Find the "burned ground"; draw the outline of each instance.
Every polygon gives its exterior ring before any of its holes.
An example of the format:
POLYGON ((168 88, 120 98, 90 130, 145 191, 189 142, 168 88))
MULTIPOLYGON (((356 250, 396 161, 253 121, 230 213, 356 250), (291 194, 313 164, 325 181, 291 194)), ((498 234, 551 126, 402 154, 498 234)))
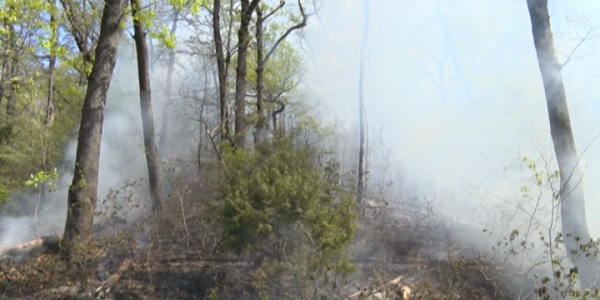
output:
POLYGON ((214 253, 219 234, 213 230, 209 219, 199 214, 183 222, 174 210, 170 216, 141 227, 154 229, 143 234, 131 227, 108 230, 70 263, 61 261, 52 249, 46 249, 49 244, 41 245, 19 261, 10 261, 10 254, 4 253, 4 260, 0 265, 0 299, 235 299, 258 299, 268 294, 273 299, 284 299, 288 295, 293 299, 306 299, 306 287, 311 287, 313 299, 378 299, 383 291, 387 291, 387 299, 403 299, 399 290, 408 288, 411 292, 410 299, 508 299, 509 288, 506 279, 511 271, 484 257, 475 255, 450 240, 444 229, 447 225, 441 217, 428 215, 427 210, 417 205, 401 205, 393 209, 389 207, 373 209, 364 214, 351 252, 357 271, 348 277, 332 277, 317 278, 299 290, 293 278, 264 278, 260 287, 256 283, 261 272, 253 270, 253 257, 214 253))

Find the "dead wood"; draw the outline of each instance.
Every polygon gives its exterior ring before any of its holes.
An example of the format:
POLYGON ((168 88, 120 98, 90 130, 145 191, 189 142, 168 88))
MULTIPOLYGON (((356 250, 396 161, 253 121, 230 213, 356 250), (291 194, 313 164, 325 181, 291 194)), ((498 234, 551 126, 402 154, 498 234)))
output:
POLYGON ((62 235, 50 235, 37 238, 29 242, 21 244, 5 246, 0 246, 0 259, 13 259, 17 258, 21 259, 27 256, 30 256, 36 254, 57 254, 60 249, 60 244, 62 240, 62 235))
POLYGON ((372 299, 371 295, 372 296, 379 293, 379 294, 384 293, 390 294, 399 293, 403 300, 409 300, 411 289, 405 285, 401 286, 400 284, 404 277, 405 276, 400 276, 391 280, 386 283, 381 285, 375 289, 367 289, 356 292, 348 296, 345 300, 349 300, 361 297, 364 297, 361 299, 372 299))
POLYGON ((129 270, 132 266, 132 261, 129 259, 125 259, 119 266, 116 272, 110 276, 104 281, 102 283, 99 287, 95 289, 94 296, 95 294, 96 299, 103 299, 107 297, 109 293, 113 290, 121 278, 122 272, 129 270))

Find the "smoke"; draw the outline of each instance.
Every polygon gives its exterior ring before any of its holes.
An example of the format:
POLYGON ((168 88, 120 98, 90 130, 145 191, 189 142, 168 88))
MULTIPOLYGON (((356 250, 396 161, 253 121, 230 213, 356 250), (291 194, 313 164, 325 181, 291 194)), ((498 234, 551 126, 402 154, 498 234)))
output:
MULTIPOLYGON (((131 43, 122 42, 120 46, 117 63, 108 95, 101 146, 97 211, 102 213, 95 218, 95 223, 102 223, 113 217, 117 216, 131 224, 146 214, 150 208, 146 159, 144 153, 141 116, 137 80, 137 67, 131 43)), ((58 167, 59 177, 56 191, 46 191, 42 195, 40 210, 37 220, 30 216, 11 217, 6 215, 0 219, 0 245, 12 245, 29 241, 37 237, 53 234, 62 234, 66 218, 67 192, 73 177, 77 140, 73 139, 64 149, 64 156, 58 167)), ((164 84, 164 71, 158 67, 153 74, 153 105, 157 129, 159 134, 161 113, 164 106, 164 94, 161 88, 164 84)), ((12 197, 11 202, 20 203, 37 198, 38 192, 27 192, 12 197)), ((188 143, 197 143, 197 135, 184 137, 188 143)), ((190 122, 180 118, 178 121, 182 127, 191 127, 190 122)), ((178 148, 174 147, 165 152, 169 155, 177 153, 178 148)), ((184 138, 172 134, 172 138, 176 143, 184 138)))
MULTIPOLYGON (((420 197, 436 198, 434 209, 440 214, 475 223, 495 233, 470 236, 455 231, 461 242, 475 244, 483 252, 491 253, 494 242, 516 229, 521 233, 536 233, 549 225, 552 218, 552 192, 546 184, 539 191, 531 178, 533 173, 522 161, 525 156, 536 162, 538 170, 556 170, 543 87, 538 68, 527 7, 525 1, 505 1, 501 2, 469 0, 459 2, 429 0, 416 2, 398 1, 371 1, 369 43, 367 50, 365 93, 366 108, 371 134, 381 127, 381 138, 393 151, 387 156, 373 157, 399 169, 420 197), (538 208, 533 225, 529 222, 536 204, 538 208), (532 199, 524 197, 522 187, 527 187, 532 199)), ((307 84, 315 95, 326 102, 323 108, 335 112, 337 118, 356 125, 358 114, 358 91, 360 40, 363 15, 362 1, 325 1, 319 13, 320 21, 313 20, 306 38, 311 46, 312 71, 307 84)), ((599 107, 595 95, 600 93, 598 65, 600 57, 596 52, 598 40, 591 38, 582 43, 563 70, 574 133, 583 164, 588 226, 593 237, 600 237, 600 204, 596 200, 600 195, 600 185, 593 184, 600 179, 600 146, 595 139, 600 133, 599 107)), ((598 25, 591 0, 574 3, 551 2, 552 23, 560 62, 566 61, 586 33, 598 25)), ((332 116, 323 112, 322 117, 326 120, 332 116)), ((538 240, 539 236, 532 236, 529 240, 538 240)))
MULTIPOLYGON (((367 51, 366 105, 371 128, 381 128, 385 142, 395 150, 389 160, 401 166, 407 175, 418 173, 453 191, 461 200, 451 202, 458 215, 469 207, 476 207, 499 199, 520 196, 519 187, 528 183, 532 174, 521 163, 522 157, 530 157, 543 167, 543 159, 549 160, 553 157, 543 88, 537 64, 526 5, 520 1, 510 1, 502 4, 483 1, 463 1, 460 6, 440 1, 429 0, 412 3, 392 1, 376 1, 371 4, 370 40, 367 51)), ((358 110, 358 75, 362 6, 360 1, 327 1, 319 13, 324 25, 312 22, 307 39, 311 46, 313 68, 309 85, 317 96, 327 102, 329 108, 353 122, 358 110)), ((594 68, 600 56, 591 54, 598 40, 590 40, 582 44, 563 71, 577 144, 583 158, 586 177, 590 226, 595 236, 600 236, 600 216, 591 214, 600 207, 594 200, 600 193, 600 186, 591 184, 600 177, 600 147, 593 141, 600 131, 598 105, 594 99, 600 88, 595 83, 600 75, 594 68)), ((591 16, 585 2, 560 6, 552 5, 553 23, 560 60, 564 61, 578 42, 594 24, 572 19, 578 13, 586 11, 585 16, 591 16)), ((557 167, 553 161, 548 161, 550 169, 557 167)))
MULTIPOLYGON (((548 224, 551 211, 551 194, 547 189, 538 200, 531 176, 532 172, 522 163, 523 156, 531 158, 543 169, 555 170, 543 87, 538 69, 526 4, 518 0, 498 2, 475 0, 453 1, 426 0, 422 1, 371 1, 369 42, 366 49, 365 103, 369 125, 371 153, 377 153, 383 143, 392 150, 383 155, 373 155, 371 165, 384 166, 402 174, 401 182, 420 198, 435 199, 435 211, 494 230, 493 237, 482 233, 476 236, 454 231, 462 242, 475 244, 484 252, 491 252, 491 243, 515 229, 524 232, 530 231, 529 214, 535 205, 540 205, 534 230, 548 224), (528 187, 535 200, 524 200, 522 186, 528 187), (524 210, 517 209, 525 201, 524 210)), ((310 65, 303 96, 318 104, 319 116, 326 122, 354 135, 358 112, 358 77, 363 10, 360 0, 323 0, 318 16, 313 15, 305 36, 310 65)), ((146 212, 148 204, 146 169, 142 138, 136 66, 131 43, 122 43, 108 99, 101 150, 98 211, 123 215, 129 222, 146 212)), ((580 45, 563 71, 575 137, 583 163, 588 225, 593 238, 600 236, 600 203, 594 200, 600 196, 600 185, 592 184, 600 179, 600 147, 595 139, 600 132, 600 105, 594 96, 600 94, 600 55, 594 53, 599 39, 590 39, 580 45)), ((62 232, 66 215, 67 186, 71 183, 77 141, 72 141, 66 148, 60 171, 59 190, 45 194, 38 221, 28 217, 4 217, 0 223, 0 244, 13 244, 28 241, 33 237, 62 232)), ((552 22, 559 59, 565 62, 588 30, 597 26, 592 1, 551 3, 552 22)), ((198 123, 185 118, 185 113, 198 108, 193 101, 180 101, 168 154, 191 157, 198 147, 198 123)), ((164 84, 165 68, 159 65, 153 72, 153 98, 155 122, 159 134, 161 110, 165 104, 161 88, 164 84)), ((186 61, 185 70, 178 66, 181 82, 190 81, 197 87, 203 70, 192 70, 194 64, 186 61)), ((372 167, 370 178, 381 182, 389 179, 388 174, 372 167)), ((16 200, 35 197, 34 192, 16 196, 16 200)), ((341 149, 347 158, 354 154, 352 149, 341 149)), ((187 90, 191 94, 201 94, 200 90, 187 90)), ((397 189, 398 198, 403 198, 402 189, 397 189)))

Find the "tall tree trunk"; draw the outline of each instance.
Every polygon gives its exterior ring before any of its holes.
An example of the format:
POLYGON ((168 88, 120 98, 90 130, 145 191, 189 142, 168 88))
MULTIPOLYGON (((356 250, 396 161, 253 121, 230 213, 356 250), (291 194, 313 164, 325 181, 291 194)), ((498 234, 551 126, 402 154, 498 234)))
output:
POLYGON ((260 0, 241 0, 241 4, 242 9, 240 27, 238 31, 238 48, 236 74, 235 113, 234 130, 235 128, 235 143, 237 148, 244 149, 246 142, 245 130, 247 123, 245 109, 246 111, 247 65, 247 54, 249 42, 249 27, 252 15, 259 1, 260 0))
POLYGON ((221 32, 220 16, 221 8, 221 0, 214 0, 214 6, 212 20, 213 34, 215 45, 217 65, 218 75, 219 95, 220 122, 221 126, 220 135, 221 141, 227 140, 229 132, 228 119, 227 96, 227 73, 226 59, 224 54, 223 43, 221 32))
POLYGON ((66 247, 65 253, 68 255, 71 245, 79 241, 92 240, 92 227, 97 198, 99 162, 104 114, 106 99, 116 61, 117 47, 122 35, 121 22, 123 18, 124 7, 126 0, 105 0, 104 8, 101 23, 98 44, 95 51, 95 57, 82 110, 73 180, 68 193, 68 205, 64 236, 66 247))
POLYGON ((6 89, 5 87, 9 77, 8 74, 8 55, 6 54, 8 50, 4 50, 5 54, 3 55, 2 62, 2 66, 1 70, 2 74, 0 76, 0 104, 1 104, 5 95, 5 91, 6 89))
MULTIPOLYGON (((204 141, 204 133, 202 129, 202 124, 200 124, 199 137, 197 151, 197 164, 198 174, 201 175, 202 173, 202 153, 204 141)), ((204 118, 204 112, 208 96, 208 89, 204 89, 203 96, 200 104, 199 115, 200 119, 203 120, 204 118)), ((209 82, 209 77, 206 73, 205 75, 204 86, 208 86, 209 82)))
POLYGON ((154 123, 152 108, 150 76, 149 71, 149 58, 148 49, 145 36, 146 32, 144 26, 139 20, 138 14, 141 12, 141 0, 131 0, 132 14, 134 21, 134 37, 137 54, 138 74, 140 93, 140 102, 142 118, 145 152, 149 175, 149 183, 152 202, 152 210, 155 212, 162 208, 162 198, 160 190, 160 168, 156 143, 154 123))
MULTIPOLYGON (((0 81, 0 105, 4 98, 7 87, 11 79, 10 68, 10 63, 11 55, 10 57, 11 50, 13 46, 13 30, 9 30, 9 34, 6 39, 6 41, 2 48, 2 65, 0 81)), ((8 17, 4 17, 2 21, 5 28, 13 28, 9 22, 8 17)), ((11 6, 8 7, 10 13, 14 8, 11 6)))
MULTIPOLYGON (((12 48, 13 53, 7 56, 8 61, 8 72, 7 76, 8 86, 8 90, 6 96, 6 116, 10 118, 17 114, 17 103, 16 92, 20 81, 16 77, 18 68, 19 60, 19 56, 16 52, 17 45, 16 38, 17 34, 15 30, 14 25, 8 25, 9 38, 8 46, 12 48)), ((12 7, 9 9, 13 9, 12 7)))
POLYGON ((6 112, 7 117, 12 117, 16 116, 17 112, 17 99, 16 94, 19 84, 19 80, 20 79, 16 78, 18 62, 18 57, 14 57, 13 61, 10 67, 9 76, 9 80, 7 97, 6 112))
MULTIPOLYGON (((161 129, 160 138, 159 153, 164 156, 166 153, 167 145, 169 145, 168 139, 169 133, 168 131, 170 115, 170 110, 169 106, 172 105, 173 83, 173 77, 175 66, 175 58, 176 56, 175 49, 169 49, 168 58, 168 64, 167 75, 165 85, 165 103, 161 115, 161 129)), ((170 32, 172 36, 175 34, 179 20, 179 10, 174 9, 173 16, 173 21, 170 32)))
POLYGON ((54 122, 55 116, 55 106, 53 98, 54 93, 53 92, 55 77, 55 72, 56 58, 52 53, 49 62, 48 76, 47 99, 47 105, 46 110, 45 123, 46 127, 52 127, 54 122))
POLYGON ((257 121, 254 133, 254 144, 256 148, 261 144, 264 138, 264 132, 267 120, 264 111, 263 95, 264 79, 264 70, 265 66, 263 52, 264 45, 263 44, 263 15, 259 4, 256 8, 257 17, 255 26, 256 28, 256 56, 257 61, 256 76, 256 94, 257 100, 256 104, 257 112, 257 121))
POLYGON ((50 20, 50 24, 52 28, 52 39, 51 43, 49 60, 48 73, 47 100, 45 123, 46 127, 52 127, 54 122, 55 114, 55 107, 53 99, 54 92, 53 94, 55 75, 56 57, 55 48, 58 43, 58 28, 54 14, 52 14, 50 20))
POLYGON ((560 177, 561 186, 559 194, 561 213, 562 236, 570 258, 578 270, 582 288, 592 288, 598 279, 598 272, 600 260, 592 253, 591 257, 585 257, 593 248, 580 250, 580 246, 595 242, 591 238, 587 225, 586 216, 584 191, 582 182, 583 174, 578 164, 579 156, 574 141, 569 112, 561 71, 562 65, 558 62, 555 52, 547 0, 527 0, 532 27, 533 38, 536 50, 538 63, 544 86, 552 138, 559 168, 561 172, 560 177))
POLYGON ((367 43, 369 26, 369 0, 364 0, 365 4, 365 11, 363 29, 363 34, 360 55, 359 84, 359 114, 360 126, 359 130, 360 134, 359 147, 359 164, 357 190, 357 202, 361 203, 365 200, 367 184, 367 160, 366 155, 367 141, 366 118, 364 94, 365 52, 367 43))

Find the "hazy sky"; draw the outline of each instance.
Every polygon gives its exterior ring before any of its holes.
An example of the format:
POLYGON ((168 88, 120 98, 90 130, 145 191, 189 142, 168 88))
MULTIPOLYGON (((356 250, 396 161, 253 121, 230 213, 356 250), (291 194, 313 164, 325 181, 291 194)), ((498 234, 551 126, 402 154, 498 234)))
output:
MULTIPOLYGON (((371 128, 383 128, 383 134, 394 150, 392 160, 402 166, 410 176, 417 174, 453 191, 452 196, 444 197, 460 205, 477 206, 501 197, 515 197, 531 173, 521 167, 520 160, 524 155, 539 160, 541 151, 548 158, 553 158, 545 100, 531 33, 531 26, 525 0, 424 0, 420 1, 372 0, 371 7, 366 82, 367 112, 371 128)), ((363 0, 325 0, 320 14, 323 23, 312 17, 307 35, 312 61, 309 89, 351 120, 357 109, 358 69, 364 7, 363 0)), ((584 149, 585 187, 587 195, 588 220, 593 236, 600 237, 600 183, 600 141, 592 142, 600 131, 600 41, 596 37, 583 43, 563 71, 576 141, 580 154, 584 149)), ((600 5, 595 1, 551 1, 552 22, 559 59, 563 62, 588 31, 600 25, 600 5)))

